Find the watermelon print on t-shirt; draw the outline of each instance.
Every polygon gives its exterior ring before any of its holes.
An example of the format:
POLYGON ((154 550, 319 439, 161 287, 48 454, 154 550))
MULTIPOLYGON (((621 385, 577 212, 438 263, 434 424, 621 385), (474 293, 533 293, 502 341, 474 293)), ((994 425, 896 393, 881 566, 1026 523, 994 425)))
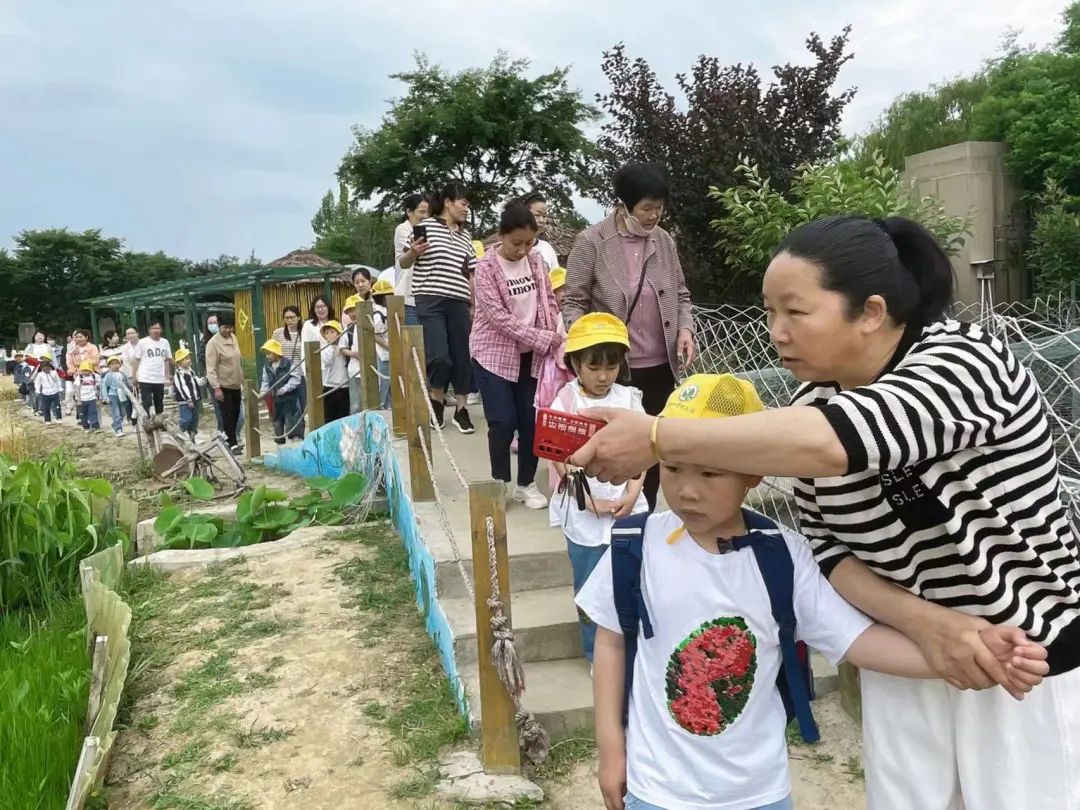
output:
POLYGON ((737 719, 744 709, 752 689, 756 667, 756 639, 742 617, 722 617, 704 623, 677 646, 670 658, 666 675, 666 687, 669 711, 679 726, 692 734, 706 736, 721 734, 737 719))

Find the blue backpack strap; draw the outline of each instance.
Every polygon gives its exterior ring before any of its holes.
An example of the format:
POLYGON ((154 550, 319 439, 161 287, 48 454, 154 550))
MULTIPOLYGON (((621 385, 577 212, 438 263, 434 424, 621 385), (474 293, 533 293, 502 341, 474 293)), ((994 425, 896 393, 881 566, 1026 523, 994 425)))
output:
POLYGON ((641 592, 640 586, 644 531, 650 513, 644 512, 616 520, 611 533, 611 558, 614 601, 625 645, 625 666, 623 724, 626 725, 637 649, 639 626, 647 639, 653 637, 653 630, 641 592))
POLYGON ((813 689, 808 653, 805 647, 796 642, 796 618, 794 608, 794 563, 782 533, 771 520, 749 510, 744 510, 744 516, 749 532, 747 536, 733 541, 733 547, 738 549, 749 545, 754 554, 768 593, 774 618, 778 625, 782 665, 777 683, 788 718, 797 720, 801 736, 806 743, 818 742, 820 735, 810 707, 813 689))

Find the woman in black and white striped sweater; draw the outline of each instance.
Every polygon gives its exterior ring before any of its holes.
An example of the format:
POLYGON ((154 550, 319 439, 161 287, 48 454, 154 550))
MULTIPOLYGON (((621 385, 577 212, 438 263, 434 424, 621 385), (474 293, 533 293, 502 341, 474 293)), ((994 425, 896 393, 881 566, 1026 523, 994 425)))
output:
POLYGON ((801 525, 824 572, 840 594, 873 618, 914 638, 943 681, 922 681, 862 672, 863 720, 868 803, 875 810, 1029 808, 1071 810, 1080 807, 1080 551, 1063 502, 1053 438, 1035 379, 994 333, 944 318, 952 299, 952 268, 931 234, 912 220, 837 216, 800 226, 781 243, 765 275, 763 289, 771 334, 785 367, 805 384, 789 408, 719 420, 663 420, 621 411, 588 412, 610 422, 572 460, 602 480, 626 478, 655 463, 721 465, 733 472, 794 477, 801 525), (987 623, 1015 626, 1047 649, 1050 675, 1019 704, 999 689, 968 692, 1010 682, 1010 668, 997 663, 977 635, 987 623))

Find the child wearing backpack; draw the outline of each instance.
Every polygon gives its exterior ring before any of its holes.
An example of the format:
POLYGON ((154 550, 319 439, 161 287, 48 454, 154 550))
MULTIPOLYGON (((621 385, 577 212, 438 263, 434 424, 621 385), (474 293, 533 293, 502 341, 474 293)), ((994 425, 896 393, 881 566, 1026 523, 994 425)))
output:
POLYGON ((173 393, 178 405, 178 419, 180 431, 187 434, 191 441, 196 441, 201 410, 203 391, 199 378, 192 367, 193 359, 190 351, 186 348, 179 348, 174 355, 173 393))
MULTIPOLYGON (((558 484, 552 486, 553 495, 549 503, 549 525, 563 529, 572 569, 574 594, 577 595, 608 547, 610 533, 616 518, 648 511, 648 505, 642 493, 643 477, 620 485, 607 484, 585 476, 579 469, 553 461, 551 467, 558 476, 558 484)), ((627 326, 615 316, 607 313, 588 313, 574 322, 567 333, 565 348, 565 365, 577 375, 561 389, 549 407, 553 410, 576 414, 587 408, 601 406, 627 408, 644 413, 641 391, 617 382, 629 377, 627 358, 630 345, 627 326)), ((592 665, 596 627, 584 612, 579 611, 579 624, 583 655, 592 665)))
POLYGON ((85 432, 98 432, 100 428, 98 405, 100 397, 100 374, 96 372, 97 363, 93 360, 82 360, 79 365, 73 380, 75 400, 77 404, 78 421, 85 432))
POLYGON ((300 392, 303 381, 299 366, 294 366, 290 360, 283 357, 284 350, 280 341, 272 338, 264 343, 261 348, 264 353, 265 362, 263 366, 261 386, 258 393, 260 398, 271 397, 273 406, 274 442, 279 445, 284 445, 289 437, 294 434, 302 417, 300 399, 300 392))
POLYGON ((108 404, 110 409, 111 424, 114 435, 119 438, 123 438, 123 423, 125 412, 125 403, 130 402, 127 388, 128 382, 121 370, 122 360, 120 354, 112 354, 106 361, 107 370, 103 376, 101 386, 102 400, 108 404))
MULTIPOLYGON (((594 689, 600 784, 607 810, 766 810, 792 809, 785 739, 786 722, 794 716, 807 742, 818 738, 809 703, 812 681, 806 660, 795 647, 798 637, 836 664, 844 659, 864 668, 904 677, 935 677, 917 645, 898 631, 874 623, 838 596, 820 572, 804 539, 741 505, 747 493, 761 479, 722 470, 720 458, 716 468, 661 463, 661 487, 671 511, 631 517, 616 523, 611 535, 612 546, 577 597, 577 605, 597 623, 594 689)), ((697 374, 684 381, 670 397, 661 417, 704 418, 729 416, 765 410, 751 383, 726 375, 697 374)), ((1015 628, 991 627, 981 631, 982 639, 1026 692, 1048 672, 1045 649, 1023 638, 1015 628)))

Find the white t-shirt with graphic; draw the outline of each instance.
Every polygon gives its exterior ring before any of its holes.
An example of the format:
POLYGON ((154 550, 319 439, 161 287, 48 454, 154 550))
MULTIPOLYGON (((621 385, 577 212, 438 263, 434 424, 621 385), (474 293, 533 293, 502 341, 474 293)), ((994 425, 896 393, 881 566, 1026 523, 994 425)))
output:
POLYGON ((164 384, 166 380, 166 372, 165 361, 173 357, 171 346, 167 340, 163 338, 156 340, 148 336, 140 339, 135 349, 135 357, 139 362, 137 383, 164 384))
MULTIPOLYGON (((751 548, 711 555, 685 533, 671 544, 667 541, 683 524, 676 514, 667 510, 649 518, 644 536, 641 579, 642 593, 655 635, 650 640, 639 634, 627 734, 627 782, 629 791, 642 800, 672 810, 741 810, 781 801, 791 792, 785 735, 786 715, 775 681, 782 665, 777 631, 767 591, 751 548)), ((835 664, 842 660, 852 643, 871 625, 870 620, 842 599, 821 574, 803 537, 782 530, 795 566, 794 601, 798 637, 835 664)), ((578 606, 599 626, 621 634, 614 601, 609 549, 575 599, 578 606)))
MULTIPOLYGON (((549 502, 549 518, 551 527, 560 527, 568 538, 578 545, 594 547, 609 544, 611 529, 614 523, 614 517, 600 517, 587 510, 579 510, 574 496, 555 492, 549 502)), ((587 398, 582 391, 579 380, 572 380, 563 387, 550 406, 552 410, 576 414, 587 408, 596 407, 624 408, 644 413, 641 392, 635 388, 615 383, 603 399, 587 398)), ((616 485, 602 482, 589 476, 587 480, 593 499, 614 500, 622 497, 626 490, 627 484, 616 485)), ((639 493, 633 513, 648 511, 648 503, 643 493, 639 493)))

